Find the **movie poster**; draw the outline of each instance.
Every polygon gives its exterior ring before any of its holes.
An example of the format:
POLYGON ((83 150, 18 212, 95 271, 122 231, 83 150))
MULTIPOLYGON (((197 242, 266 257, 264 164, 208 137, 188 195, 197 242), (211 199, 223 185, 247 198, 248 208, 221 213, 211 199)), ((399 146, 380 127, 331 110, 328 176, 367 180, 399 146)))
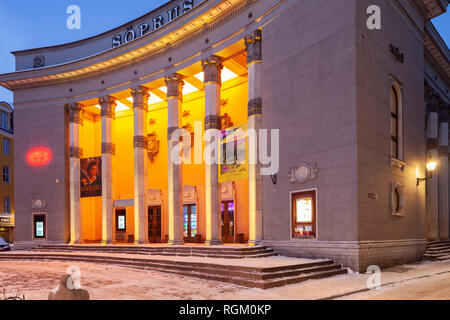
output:
POLYGON ((102 186, 101 157, 92 158, 80 159, 80 181, 81 197, 98 197, 102 196, 102 186))
POLYGON ((242 125, 221 131, 222 135, 219 150, 221 161, 219 165, 219 183, 230 181, 244 180, 248 178, 248 167, 247 156, 248 158, 246 143, 247 145, 246 132, 248 127, 247 123, 242 125), (227 160, 227 154, 230 159, 227 160))

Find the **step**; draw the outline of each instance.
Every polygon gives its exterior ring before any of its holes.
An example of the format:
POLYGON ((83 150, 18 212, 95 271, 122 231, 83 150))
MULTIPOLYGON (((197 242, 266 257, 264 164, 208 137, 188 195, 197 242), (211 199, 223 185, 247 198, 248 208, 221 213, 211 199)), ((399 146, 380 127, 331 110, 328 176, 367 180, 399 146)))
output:
POLYGON ((53 254, 15 254, 11 255, 0 255, 0 260, 57 260, 74 261, 120 265, 139 269, 143 269, 189 276, 235 284, 248 287, 266 289, 303 281, 347 273, 347 269, 342 269, 341 265, 334 264, 332 260, 326 260, 300 264, 265 268, 225 265, 194 262, 162 260, 129 258, 105 256, 91 256, 75 255, 53 254))
MULTIPOLYGON (((137 251, 115 250, 104 249, 100 250, 82 250, 88 252, 113 253, 132 254, 149 255, 172 256, 193 256, 198 257, 221 258, 235 259, 250 258, 261 258, 273 256, 277 256, 277 254, 273 252, 262 251, 249 254, 231 254, 209 253, 200 253, 178 252, 161 252, 137 251)), ((32 250, 38 252, 49 252, 47 253, 56 252, 79 252, 76 250, 58 249, 39 248, 32 250)))
POLYGON ((218 258, 227 258, 234 259, 250 257, 255 258, 260 258, 272 256, 276 256, 272 249, 264 247, 250 248, 219 248, 215 249, 207 248, 156 248, 134 247, 105 247, 97 246, 93 247, 81 246, 56 246, 44 245, 33 249, 33 251, 46 252, 71 252, 75 251, 96 252, 121 253, 128 254, 150 254, 167 256, 171 256, 175 255, 180 256, 192 256, 218 258))

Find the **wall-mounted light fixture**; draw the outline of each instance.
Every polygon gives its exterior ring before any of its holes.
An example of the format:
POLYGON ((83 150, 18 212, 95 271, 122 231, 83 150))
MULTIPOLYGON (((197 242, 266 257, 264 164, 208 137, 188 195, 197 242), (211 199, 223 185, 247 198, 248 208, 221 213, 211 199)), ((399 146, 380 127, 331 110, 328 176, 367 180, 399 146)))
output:
POLYGON ((436 161, 429 161, 426 165, 428 173, 429 171, 429 176, 424 178, 417 178, 417 186, 419 186, 421 182, 431 179, 432 179, 433 173, 436 169, 437 164, 436 161))

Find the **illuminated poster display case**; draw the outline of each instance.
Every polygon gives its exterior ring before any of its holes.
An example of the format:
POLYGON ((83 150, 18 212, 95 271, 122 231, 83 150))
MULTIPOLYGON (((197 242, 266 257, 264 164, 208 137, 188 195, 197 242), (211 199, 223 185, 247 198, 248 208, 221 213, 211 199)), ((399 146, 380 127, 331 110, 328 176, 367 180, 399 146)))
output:
POLYGON ((292 195, 292 238, 316 238, 316 191, 308 191, 306 192, 302 192, 296 193, 292 195))

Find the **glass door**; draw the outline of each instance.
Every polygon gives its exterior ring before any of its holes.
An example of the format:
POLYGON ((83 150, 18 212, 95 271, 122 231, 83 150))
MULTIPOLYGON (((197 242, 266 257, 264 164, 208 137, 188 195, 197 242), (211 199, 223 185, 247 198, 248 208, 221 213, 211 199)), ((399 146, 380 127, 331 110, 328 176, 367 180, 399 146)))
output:
POLYGON ((195 204, 189 204, 183 206, 183 223, 184 241, 187 242, 197 242, 198 227, 197 224, 197 208, 195 204))
POLYGON ((234 243, 235 241, 235 231, 234 227, 235 211, 235 206, 234 201, 224 201, 223 203, 222 201, 221 212, 222 237, 222 241, 225 243, 234 243))
POLYGON ((161 207, 159 206, 157 207, 149 207, 148 210, 148 234, 149 242, 152 243, 161 243, 161 207))

